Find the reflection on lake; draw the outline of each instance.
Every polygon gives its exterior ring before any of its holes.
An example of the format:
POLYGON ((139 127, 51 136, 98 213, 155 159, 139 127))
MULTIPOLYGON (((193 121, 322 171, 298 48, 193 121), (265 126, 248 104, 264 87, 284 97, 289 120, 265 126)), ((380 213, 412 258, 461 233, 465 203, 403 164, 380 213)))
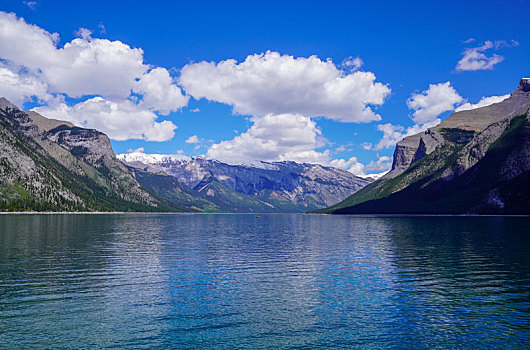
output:
POLYGON ((474 217, 362 217, 307 215, 187 215, 124 214, 120 215, 0 215, 0 344, 6 348, 64 347, 85 348, 283 348, 528 348, 530 344, 530 218, 474 217))

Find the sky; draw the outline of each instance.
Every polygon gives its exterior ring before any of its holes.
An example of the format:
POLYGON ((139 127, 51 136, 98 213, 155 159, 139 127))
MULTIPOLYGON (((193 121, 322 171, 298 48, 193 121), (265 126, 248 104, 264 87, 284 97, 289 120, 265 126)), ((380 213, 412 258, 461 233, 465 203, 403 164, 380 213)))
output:
POLYGON ((135 152, 192 156, 202 155, 232 163, 291 160, 339 167, 358 175, 381 173, 390 169, 395 143, 401 139, 435 125, 455 111, 479 107, 500 101, 515 89, 520 78, 530 76, 530 2, 526 1, 386 1, 368 2, 340 1, 170 1, 93 1, 89 2, 0 0, 0 95, 25 109, 33 109, 47 117, 68 120, 79 126, 98 129, 110 136, 115 153, 135 152))

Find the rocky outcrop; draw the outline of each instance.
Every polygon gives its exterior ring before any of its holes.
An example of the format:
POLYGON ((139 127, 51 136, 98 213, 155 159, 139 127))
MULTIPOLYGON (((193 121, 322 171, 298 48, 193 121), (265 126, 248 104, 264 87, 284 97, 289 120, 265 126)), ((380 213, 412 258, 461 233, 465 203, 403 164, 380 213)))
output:
POLYGON ((522 78, 519 83, 519 85, 515 93, 519 94, 526 93, 530 93, 530 78, 522 78))
POLYGON ((385 178, 391 178, 400 174, 414 162, 431 153, 443 140, 442 136, 438 133, 429 129, 425 131, 405 138, 401 141, 397 143, 394 153, 392 168, 390 172, 383 176, 385 178))
POLYGON ((65 125, 60 125, 46 132, 45 135, 48 139, 60 145, 68 150, 78 158, 94 166, 98 166, 102 165, 104 159, 111 159, 115 157, 109 138, 104 134, 96 130, 88 129, 65 125))

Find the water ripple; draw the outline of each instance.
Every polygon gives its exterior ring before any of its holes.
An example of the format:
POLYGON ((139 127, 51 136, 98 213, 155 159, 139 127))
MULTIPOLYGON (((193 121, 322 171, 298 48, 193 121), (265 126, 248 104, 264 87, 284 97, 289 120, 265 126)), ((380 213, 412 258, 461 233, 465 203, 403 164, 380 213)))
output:
POLYGON ((264 215, 258 220, 252 215, 2 215, 0 219, 0 345, 6 348, 203 348, 230 349, 398 348, 417 349, 456 348, 490 348, 517 349, 530 347, 530 237, 527 233, 529 218, 401 217, 346 217, 291 215, 264 215))

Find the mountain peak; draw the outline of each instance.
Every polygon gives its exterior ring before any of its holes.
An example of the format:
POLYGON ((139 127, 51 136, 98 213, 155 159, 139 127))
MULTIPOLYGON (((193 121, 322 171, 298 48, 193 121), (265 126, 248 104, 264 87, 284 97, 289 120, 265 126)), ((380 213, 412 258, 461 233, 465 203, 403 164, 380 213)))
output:
POLYGON ((5 98, 4 97, 0 97, 0 109, 5 109, 8 107, 12 109, 14 109, 18 110, 18 107, 5 98))
POLYGON ((516 91, 517 92, 530 92, 530 78, 523 78, 521 79, 520 79, 518 87, 516 91))

